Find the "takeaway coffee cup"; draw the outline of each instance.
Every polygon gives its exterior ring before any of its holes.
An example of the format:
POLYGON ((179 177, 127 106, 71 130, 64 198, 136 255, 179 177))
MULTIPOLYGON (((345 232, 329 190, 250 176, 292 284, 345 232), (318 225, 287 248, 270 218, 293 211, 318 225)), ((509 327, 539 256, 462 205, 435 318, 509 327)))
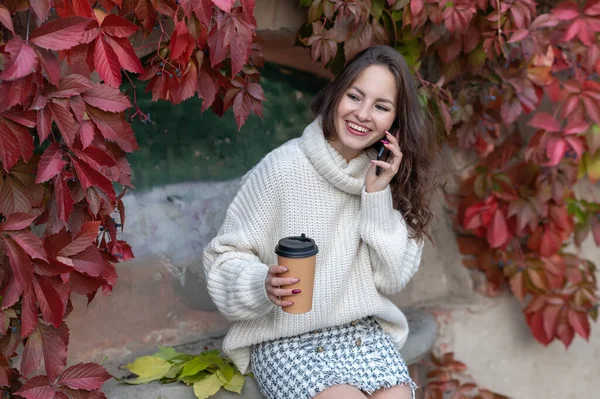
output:
POLYGON ((301 279, 298 283, 281 288, 290 289, 301 289, 301 293, 290 296, 285 296, 281 299, 293 301, 293 305, 282 308, 284 312, 295 314, 308 313, 312 308, 313 292, 316 260, 316 256, 318 252, 318 248, 314 241, 302 233, 301 236, 292 236, 281 239, 275 249, 275 252, 278 256, 278 264, 287 268, 287 272, 279 274, 279 277, 291 277, 301 279))

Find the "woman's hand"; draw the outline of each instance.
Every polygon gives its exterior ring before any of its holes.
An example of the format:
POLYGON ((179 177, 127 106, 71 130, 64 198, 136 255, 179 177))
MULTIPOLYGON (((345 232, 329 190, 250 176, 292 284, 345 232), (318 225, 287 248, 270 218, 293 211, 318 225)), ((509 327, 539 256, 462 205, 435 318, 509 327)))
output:
POLYGON ((367 192, 375 192, 384 190, 389 184, 393 177, 397 174, 403 155, 400 149, 398 141, 393 135, 386 131, 387 145, 384 141, 384 146, 390 151, 390 155, 386 161, 371 160, 371 165, 368 171, 365 179, 366 189, 367 192), (378 177, 376 174, 376 167, 378 166, 382 167, 382 172, 378 177))
POLYGON ((294 302, 287 300, 283 300, 279 297, 286 296, 291 296, 300 293, 301 289, 282 289, 281 286, 291 285, 296 283, 300 280, 297 278, 286 278, 278 277, 278 274, 283 273, 289 270, 283 266, 275 265, 270 267, 265 282, 266 289, 269 300, 279 307, 286 307, 292 305, 294 302))

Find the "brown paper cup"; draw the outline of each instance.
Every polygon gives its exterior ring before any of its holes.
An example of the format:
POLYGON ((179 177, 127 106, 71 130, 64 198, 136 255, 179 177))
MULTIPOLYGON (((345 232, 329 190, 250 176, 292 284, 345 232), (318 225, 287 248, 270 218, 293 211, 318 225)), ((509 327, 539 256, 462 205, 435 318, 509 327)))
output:
POLYGON ((285 296, 281 297, 282 300, 294 302, 292 306, 282 307, 282 311, 293 314, 299 314, 306 313, 312 310, 313 293, 316 261, 316 255, 303 258, 287 258, 282 256, 278 256, 278 264, 287 268, 287 272, 279 274, 280 277, 291 278, 296 278, 301 279, 297 284, 283 286, 280 288, 291 289, 302 289, 301 293, 290 296, 285 296))

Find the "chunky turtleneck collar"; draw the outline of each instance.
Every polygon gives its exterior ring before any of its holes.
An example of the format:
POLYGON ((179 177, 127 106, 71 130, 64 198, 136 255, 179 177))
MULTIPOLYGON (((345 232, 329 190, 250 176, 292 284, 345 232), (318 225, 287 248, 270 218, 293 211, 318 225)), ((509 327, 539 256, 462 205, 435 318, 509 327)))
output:
POLYGON ((318 118, 305 128, 299 144, 301 149, 311 162, 319 174, 325 179, 337 188, 349 194, 360 195, 365 185, 365 177, 370 164, 370 156, 365 152, 361 153, 359 156, 347 162, 342 155, 337 152, 325 138, 318 118))

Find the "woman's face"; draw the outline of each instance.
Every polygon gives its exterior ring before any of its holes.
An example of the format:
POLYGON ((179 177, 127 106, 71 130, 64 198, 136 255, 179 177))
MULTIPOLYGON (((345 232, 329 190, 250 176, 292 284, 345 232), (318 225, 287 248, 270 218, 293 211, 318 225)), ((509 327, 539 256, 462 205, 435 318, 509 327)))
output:
POLYGON ((360 155, 364 149, 383 138, 385 134, 385 130, 389 130, 396 116, 396 99, 397 93, 395 77, 386 66, 372 65, 363 70, 342 96, 334 115, 335 121, 336 137, 329 138, 331 145, 348 161, 360 155))

